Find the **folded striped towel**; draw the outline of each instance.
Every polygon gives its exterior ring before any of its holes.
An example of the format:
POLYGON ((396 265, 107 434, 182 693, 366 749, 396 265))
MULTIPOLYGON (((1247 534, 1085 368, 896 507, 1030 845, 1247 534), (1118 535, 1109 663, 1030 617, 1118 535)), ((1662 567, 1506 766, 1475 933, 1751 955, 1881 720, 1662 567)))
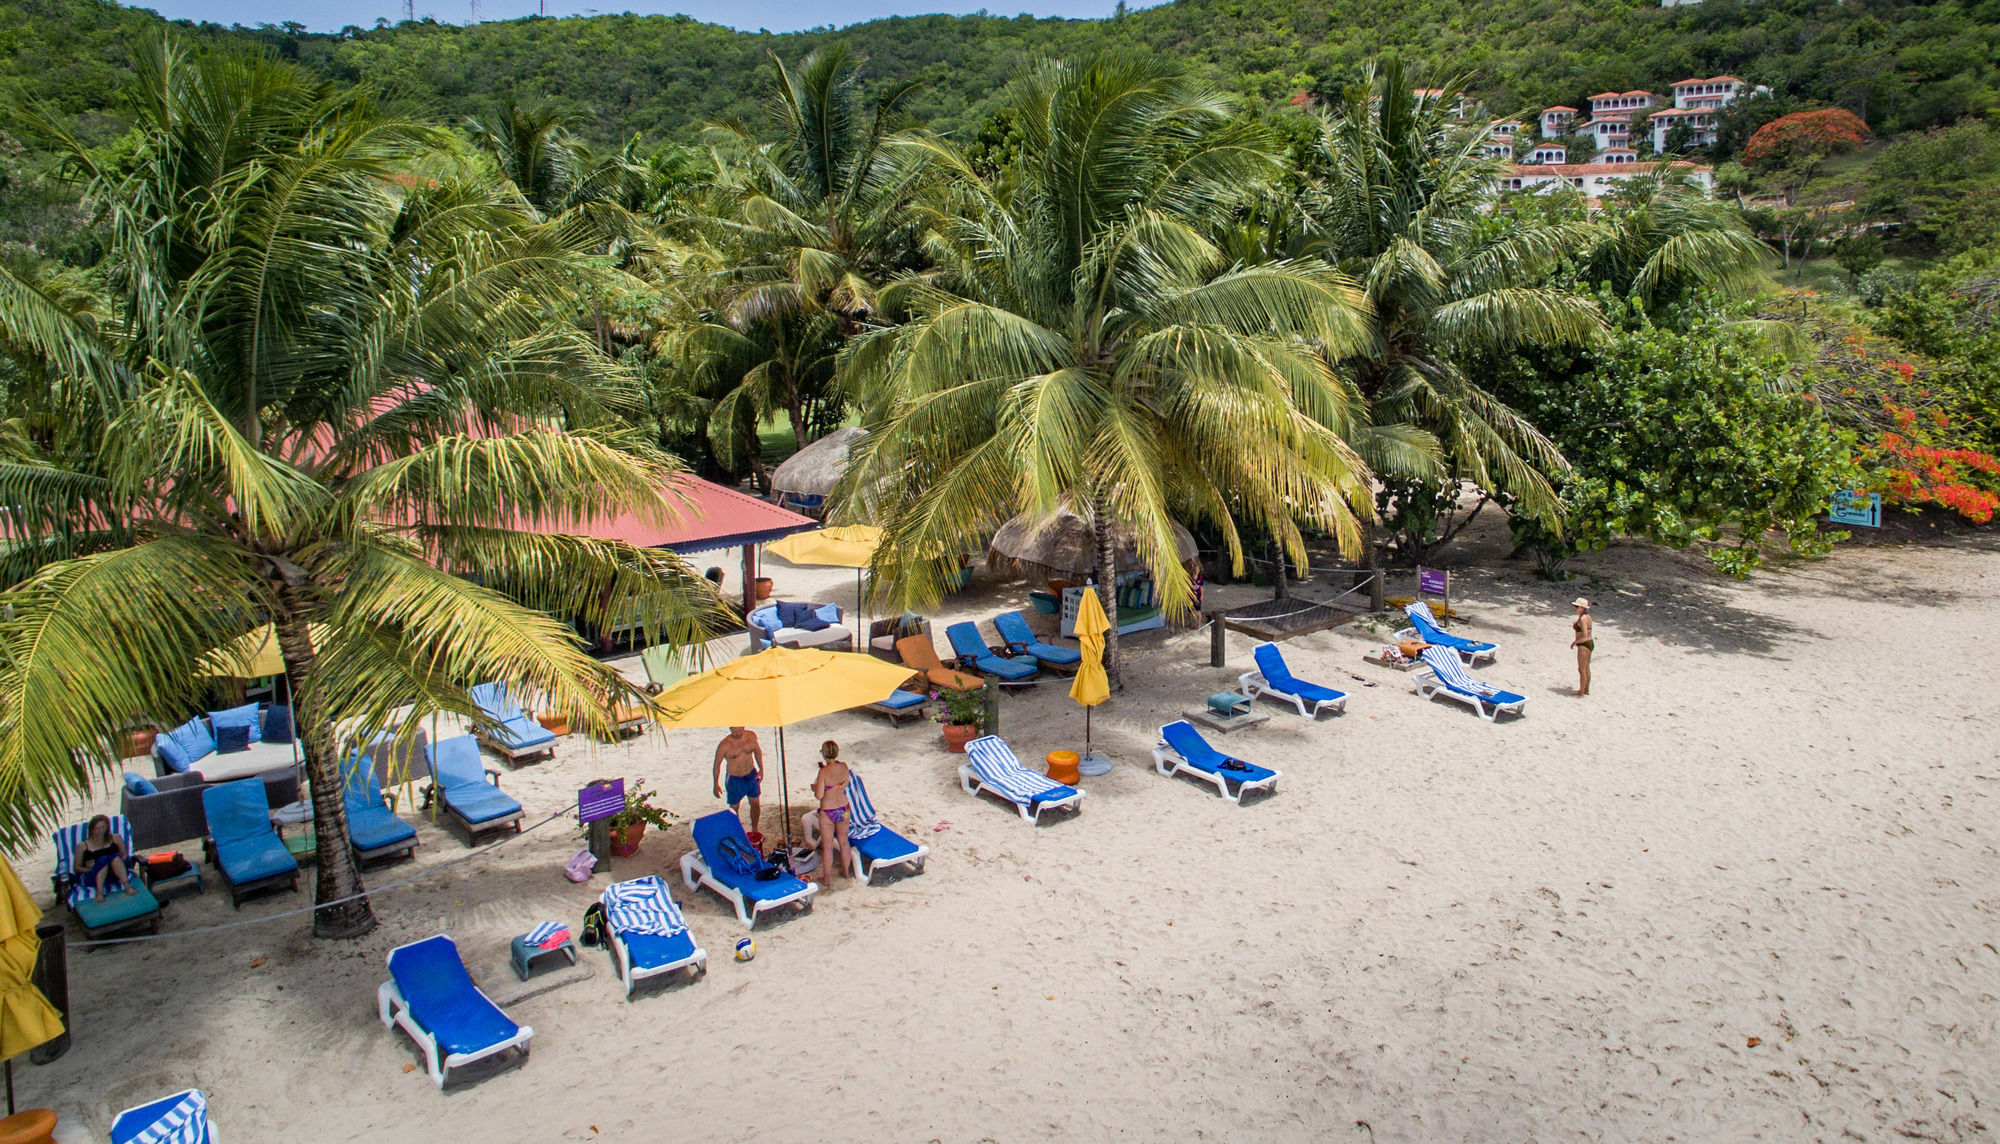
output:
POLYGON ((998 736, 985 736, 967 743, 967 754, 974 771, 984 785, 1018 804, 1031 804, 1053 795, 1062 795, 1074 789, 1025 769, 998 736))
POLYGON ((608 924, 617 932, 669 937, 684 931, 687 927, 663 880, 655 874, 611 885, 601 894, 608 924))
POLYGON ((847 787, 850 808, 848 837, 850 841, 860 841, 881 832, 884 828, 878 819, 859 774, 851 772, 847 787))
POLYGON ((524 939, 527 945, 546 950, 559 948, 571 940, 570 930, 564 923, 553 921, 545 921, 529 932, 524 939))
POLYGON ((129 1138, 129 1144, 207 1144, 211 1139, 208 1130, 210 1126, 204 1094, 199 1090, 189 1090, 181 1099, 150 1125, 129 1138))

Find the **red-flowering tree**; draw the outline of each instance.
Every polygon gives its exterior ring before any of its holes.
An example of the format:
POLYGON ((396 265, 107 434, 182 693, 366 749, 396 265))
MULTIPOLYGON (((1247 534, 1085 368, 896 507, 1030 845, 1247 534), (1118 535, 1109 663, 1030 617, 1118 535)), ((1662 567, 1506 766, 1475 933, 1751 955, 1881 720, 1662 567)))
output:
POLYGON ((1827 156, 1859 148, 1870 136, 1866 123, 1852 112, 1837 108, 1787 114, 1760 127, 1749 139, 1741 154, 1745 163, 1771 174, 1785 194, 1788 206, 1797 190, 1812 179, 1827 156))

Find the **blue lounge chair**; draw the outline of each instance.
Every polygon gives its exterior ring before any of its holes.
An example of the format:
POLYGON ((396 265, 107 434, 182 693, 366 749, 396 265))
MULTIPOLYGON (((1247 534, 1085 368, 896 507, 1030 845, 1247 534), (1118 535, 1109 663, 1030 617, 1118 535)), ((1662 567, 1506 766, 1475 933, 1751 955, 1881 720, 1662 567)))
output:
POLYGON ((110 1144, 217 1144, 218 1138, 214 1125, 208 1114, 205 1095, 201 1090, 190 1089, 119 1113, 113 1120, 110 1131, 110 1144))
POLYGON ((522 804, 498 788, 500 772, 484 766, 477 741, 470 735, 462 735, 426 745, 425 752, 433 784, 431 790, 449 816, 457 820, 466 832, 469 843, 476 834, 511 827, 518 834, 523 813, 522 804))
POLYGON ((665 882, 655 874, 612 884, 599 898, 604 906, 610 948, 630 1001, 636 981, 688 967, 689 980, 705 972, 706 952, 696 944, 665 882))
POLYGON ((341 764, 348 838, 357 860, 363 862, 400 855, 413 856, 418 843, 416 827, 394 815, 392 799, 380 788, 370 752, 357 751, 341 764))
POLYGON ((1068 809, 1078 811, 1085 792, 1025 769, 1000 737, 989 735, 971 740, 965 747, 969 762, 958 769, 961 786, 968 794, 991 793, 1013 804, 1025 820, 1036 823, 1044 809, 1068 809))
POLYGON ((205 844, 209 860, 217 866, 228 885, 235 908, 251 893, 282 887, 296 892, 299 866, 271 823, 265 785, 260 778, 247 778, 208 786, 201 792, 208 832, 205 844))
POLYGON ((1018 611, 1001 613, 994 618, 994 627, 1013 654, 1031 656, 1043 666, 1067 674, 1073 674, 1081 665, 1081 654, 1078 650, 1044 643, 1036 635, 1024 615, 1018 611))
POLYGON ((1005 687, 1031 686, 1039 670, 1039 663, 1030 655, 1003 657, 993 653, 979 634, 976 625, 970 621, 949 625, 945 633, 961 669, 980 672, 994 677, 1005 687))
POLYGON ((1242 694, 1254 701, 1260 694, 1268 694, 1276 698, 1293 702, 1302 716, 1316 718, 1321 711, 1329 709, 1337 713, 1344 712, 1347 694, 1338 690, 1300 680, 1291 673, 1279 649, 1274 643, 1266 642, 1256 646, 1252 651, 1257 670, 1239 675, 1239 686, 1242 694))
POLYGON ((885 700, 868 705, 866 710, 887 716, 893 725, 898 726, 906 719, 920 718, 926 714, 929 697, 925 692, 897 689, 885 700))
POLYGON ((505 682, 487 682, 471 688, 469 694, 482 717, 495 725, 477 733, 479 742, 516 765, 544 757, 553 758, 556 736, 522 710, 512 697, 505 682))
POLYGON ((1214 749, 1189 722, 1182 720, 1163 726, 1160 730, 1160 742, 1152 751, 1158 773, 1169 777, 1184 773, 1196 779, 1213 784, 1222 797, 1240 806, 1244 794, 1254 790, 1274 791, 1280 772, 1236 759, 1214 749))
POLYGON ((88 938, 115 931, 146 926, 158 933, 162 920, 162 908, 137 868, 131 828, 124 816, 109 816, 109 832, 123 842, 127 856, 128 892, 112 892, 99 898, 93 881, 79 877, 75 870, 75 859, 88 835, 88 823, 73 824, 55 832, 53 837, 56 856, 54 883, 56 900, 65 903, 85 929, 88 938))
POLYGON ((871 882, 874 872, 908 864, 914 872, 921 872, 928 852, 928 847, 910 841, 881 823, 860 775, 851 773, 847 788, 850 808, 848 834, 851 875, 864 883, 871 882))
POLYGON ((378 1015, 385 1028, 402 1027, 424 1052, 428 1074, 440 1090, 445 1086, 451 1070, 517 1047, 524 1063, 529 1054, 533 1028, 515 1023, 472 982, 453 939, 441 934, 392 949, 386 958, 391 979, 378 987, 378 1015))
POLYGON ((1472 706, 1482 719, 1491 722, 1501 713, 1521 714, 1527 698, 1472 678, 1456 651, 1445 647, 1434 646, 1423 649, 1421 657, 1426 667, 1415 675, 1419 695, 1428 698, 1440 695, 1472 706))
POLYGON ((751 929, 762 913, 798 903, 809 913, 818 885, 782 871, 773 878, 759 878, 762 862, 750 844, 735 811, 722 810, 697 819, 692 825, 692 835, 697 848, 681 857, 682 874, 689 889, 707 887, 732 905, 740 921, 751 929))
POLYGON ((1418 601, 1405 606, 1405 612, 1414 625, 1396 633, 1398 639, 1412 639, 1453 649, 1461 654, 1467 663, 1475 665, 1483 660, 1491 661, 1497 659, 1497 645, 1453 635, 1438 626, 1428 605, 1418 601))

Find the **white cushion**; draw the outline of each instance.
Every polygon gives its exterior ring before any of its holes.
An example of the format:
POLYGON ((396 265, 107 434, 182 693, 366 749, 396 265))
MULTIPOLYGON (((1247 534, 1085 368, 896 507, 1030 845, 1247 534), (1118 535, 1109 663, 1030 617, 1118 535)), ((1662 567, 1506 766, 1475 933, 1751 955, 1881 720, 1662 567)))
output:
POLYGON ((795 644, 801 647, 821 647, 845 642, 851 639, 852 633, 843 625, 832 625, 824 629, 812 631, 794 628, 781 628, 773 638, 773 642, 779 644, 795 644))
POLYGON ((200 772, 207 782, 213 783, 248 777, 294 765, 293 743, 267 743, 259 740, 244 751, 224 754, 210 752, 189 769, 200 772))

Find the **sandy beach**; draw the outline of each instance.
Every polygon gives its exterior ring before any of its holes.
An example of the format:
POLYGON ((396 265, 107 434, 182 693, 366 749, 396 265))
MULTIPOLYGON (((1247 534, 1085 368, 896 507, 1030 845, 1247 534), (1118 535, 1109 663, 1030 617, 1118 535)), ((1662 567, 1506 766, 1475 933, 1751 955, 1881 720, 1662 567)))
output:
MULTIPOLYGON (((1267 700, 1268 722, 1216 743, 1285 772, 1276 795, 1239 808, 1150 768, 1155 730, 1248 668, 1250 640, 1231 637, 1227 670, 1208 668, 1206 634, 1152 633, 1127 640, 1127 688, 1097 713, 1093 736, 1117 769, 1088 781, 1084 811, 1033 827, 997 801, 964 796, 935 727, 842 713, 788 731, 793 803, 803 802, 818 741, 839 739, 890 826, 933 849, 924 874, 823 890, 812 914, 759 923, 753 963, 729 958, 743 927, 713 894, 679 893, 710 973, 626 998, 604 954, 522 984, 506 966, 506 941, 546 918, 575 922, 609 880, 573 886, 558 871, 580 838, 563 820, 478 851, 426 818, 417 861, 370 869, 374 886, 434 873, 375 898, 381 928, 360 942, 314 942, 303 918, 71 953, 75 1047, 52 1065, 15 1067, 21 1104, 56 1107, 69 1140, 101 1140, 114 1111, 187 1086, 204 1088, 227 1141, 806 1141, 1275 1140, 1470 1141, 1991 1140, 2000 1129, 1996 994, 2000 994, 2000 766, 1993 730, 2000 549, 1989 537, 1921 547, 1845 547, 1828 559, 1727 582, 1696 555, 1627 546, 1578 561, 1578 581, 1539 582, 1492 529, 1449 551, 1461 630, 1502 646, 1475 674, 1530 697, 1525 718, 1490 726, 1459 705, 1416 698, 1407 675, 1361 662, 1385 637, 1346 625, 1285 646, 1297 673, 1351 692, 1347 713, 1312 723, 1267 700), (457 939, 477 980, 536 1036, 526 1065, 471 1069, 440 1095, 408 1038, 377 1023, 373 1001, 390 947, 442 931, 457 939), (1575 699, 1567 600, 1593 597, 1599 645, 1592 696, 1575 699)), ((614 870, 677 877, 691 819, 710 811, 711 733, 679 731, 613 746, 567 737, 554 760, 504 776, 534 823, 557 813, 597 774, 645 778, 682 821, 614 870)), ((1001 733, 1025 762, 1080 743, 1084 718, 1058 681, 1001 701, 1001 733)), ((260 898, 233 912, 212 874, 208 893, 170 906, 169 935, 306 906, 311 891, 260 898)), ((932 618, 984 618, 1023 601, 1026 586, 984 575, 932 618)), ((771 563, 782 596, 852 600, 852 573, 771 563)), ((17 864, 46 906, 52 854, 46 845, 17 864)), ((1211 604, 1261 595, 1238 587, 1211 589, 1211 604)))

